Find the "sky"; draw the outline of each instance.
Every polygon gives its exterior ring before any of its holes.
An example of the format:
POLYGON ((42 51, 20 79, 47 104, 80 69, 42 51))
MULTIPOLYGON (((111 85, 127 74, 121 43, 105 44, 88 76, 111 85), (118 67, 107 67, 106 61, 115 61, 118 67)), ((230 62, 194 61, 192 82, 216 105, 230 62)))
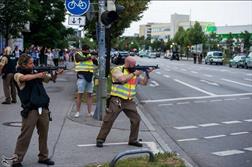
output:
POLYGON ((161 1, 157 0, 151 0, 148 6, 149 6, 147 10, 142 13, 143 17, 137 22, 132 22, 130 28, 126 29, 123 35, 126 36, 132 36, 136 33, 139 33, 139 25, 144 24, 151 22, 170 23, 170 16, 175 13, 180 14, 184 14, 191 15, 191 21, 203 21, 214 22, 216 26, 235 25, 243 25, 252 24, 252 1, 171 1, 165 0, 161 1))

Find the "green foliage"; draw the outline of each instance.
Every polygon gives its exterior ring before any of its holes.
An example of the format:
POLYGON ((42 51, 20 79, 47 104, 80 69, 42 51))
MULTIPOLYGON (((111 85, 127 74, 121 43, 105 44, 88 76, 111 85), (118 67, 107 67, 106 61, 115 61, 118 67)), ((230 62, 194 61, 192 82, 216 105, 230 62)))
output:
POLYGON ((62 23, 65 19, 65 14, 64 9, 65 11, 64 1, 60 0, 29 0, 30 4, 30 11, 31 15, 30 24, 30 28, 31 32, 25 33, 24 33, 26 45, 34 44, 53 48, 56 47, 60 48, 67 47, 68 45, 66 38, 68 34, 73 34, 73 29, 66 29, 62 23))
POLYGON ((5 6, 1 9, 0 10, 0 33, 5 37, 6 41, 6 45, 8 44, 8 40, 12 37, 18 37, 20 32, 24 30, 24 26, 28 21, 30 17, 29 13, 28 2, 29 1, 21 0, 0 0, 0 3, 4 5, 5 6))
MULTIPOLYGON (((155 155, 155 161, 153 162, 149 162, 149 158, 150 157, 146 156, 135 158, 131 158, 120 160, 116 163, 116 167, 185 167, 185 165, 183 161, 177 157, 175 153, 160 153, 155 155)), ((101 167, 109 167, 109 165, 110 164, 106 163, 102 165, 99 165, 101 167)), ((89 165, 85 167, 96 167, 97 165, 89 165)))
POLYGON ((247 31, 246 31, 243 33, 242 31, 241 36, 242 41, 243 39, 244 45, 244 49, 248 51, 249 49, 252 44, 252 34, 247 31))

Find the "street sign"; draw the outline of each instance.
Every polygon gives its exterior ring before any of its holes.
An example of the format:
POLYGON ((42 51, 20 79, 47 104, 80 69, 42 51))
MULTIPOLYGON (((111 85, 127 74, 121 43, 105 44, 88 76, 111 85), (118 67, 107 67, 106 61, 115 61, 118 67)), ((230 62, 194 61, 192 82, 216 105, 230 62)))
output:
POLYGON ((68 24, 71 25, 80 25, 84 26, 85 24, 85 16, 69 16, 68 20, 68 24))
POLYGON ((65 0, 65 6, 68 12, 69 12, 73 15, 77 15, 80 16, 84 14, 89 10, 90 4, 90 0, 65 0))

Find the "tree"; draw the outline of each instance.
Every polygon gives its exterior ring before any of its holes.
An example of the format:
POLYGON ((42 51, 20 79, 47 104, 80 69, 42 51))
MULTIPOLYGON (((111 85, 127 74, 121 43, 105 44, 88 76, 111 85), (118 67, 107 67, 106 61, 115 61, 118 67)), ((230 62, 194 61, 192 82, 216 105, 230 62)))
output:
POLYGON ((200 23, 196 21, 196 22, 193 27, 194 28, 189 29, 188 35, 190 43, 193 45, 204 43, 205 43, 206 39, 206 37, 203 31, 202 32, 202 28, 200 24, 198 24, 200 23))
POLYGON ((242 32, 241 34, 241 38, 244 44, 244 49, 248 51, 250 47, 252 44, 252 34, 251 34, 247 31, 243 32, 245 33, 242 32))
POLYGON ((24 30, 24 26, 28 21, 30 17, 28 7, 28 1, 24 0, 0 0, 0 4, 3 4, 3 8, 0 11, 0 33, 4 36, 5 40, 5 46, 9 45, 8 44, 9 39, 13 37, 13 38, 17 37, 21 35, 20 33, 24 30))
POLYGON ((65 19, 65 10, 64 1, 60 0, 29 0, 30 4, 30 14, 31 12, 30 29, 32 31, 24 34, 25 38, 26 46, 32 44, 49 47, 56 48, 54 47, 64 48, 62 47, 67 47, 68 45, 66 38, 69 34, 73 34, 74 33, 73 29, 66 29, 62 23, 65 19))

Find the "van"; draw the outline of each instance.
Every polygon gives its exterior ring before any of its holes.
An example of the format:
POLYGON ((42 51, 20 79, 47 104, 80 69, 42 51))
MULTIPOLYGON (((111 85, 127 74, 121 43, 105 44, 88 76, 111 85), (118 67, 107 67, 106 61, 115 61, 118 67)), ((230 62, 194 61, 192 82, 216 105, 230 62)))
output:
POLYGON ((211 51, 209 52, 208 52, 206 57, 205 58, 205 64, 209 64, 207 63, 211 64, 215 63, 216 65, 218 64, 223 65, 224 57, 222 52, 220 51, 211 51))

